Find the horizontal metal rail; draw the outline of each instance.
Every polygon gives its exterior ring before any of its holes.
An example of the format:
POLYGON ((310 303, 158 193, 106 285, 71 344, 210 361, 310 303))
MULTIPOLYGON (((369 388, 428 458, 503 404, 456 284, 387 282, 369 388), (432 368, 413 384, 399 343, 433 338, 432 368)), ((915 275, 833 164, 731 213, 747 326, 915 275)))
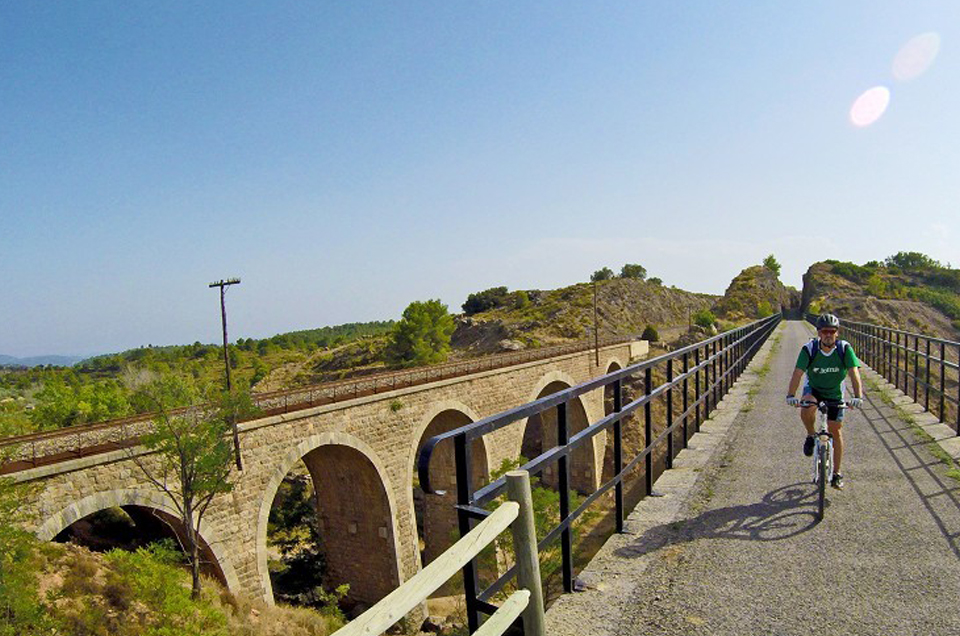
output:
MULTIPOLYGON (((860 358, 878 373, 929 412, 935 413, 942 424, 950 423, 960 436, 960 342, 868 323, 845 320, 842 325, 842 332, 852 343, 860 358)), ((807 316, 811 323, 815 323, 815 317, 807 316)))
MULTIPOLYGON (((317 406, 321 406, 471 374, 588 351, 596 346, 605 347, 637 340, 632 336, 603 338, 599 343, 586 342, 484 356, 480 358, 425 367, 376 374, 297 389, 253 394, 253 401, 258 410, 257 414, 240 421, 247 421, 317 406)), ((14 447, 29 449, 25 457, 0 464, 1 475, 137 445, 141 435, 152 427, 153 413, 144 413, 92 424, 81 425, 0 439, 0 449, 14 447), (38 443, 61 439, 54 452, 37 451, 38 443)), ((179 418, 214 408, 210 404, 171 409, 170 414, 179 418)))
MULTIPOLYGON (((691 419, 696 430, 737 378, 782 318, 778 314, 654 358, 632 365, 429 439, 421 449, 417 464, 420 483, 426 493, 433 493, 429 471, 431 457, 440 443, 453 443, 456 470, 457 508, 461 537, 469 532, 473 521, 483 516, 482 510, 504 492, 504 480, 500 479, 474 490, 471 472, 471 450, 474 440, 517 422, 555 410, 557 415, 557 444, 520 467, 534 475, 542 473, 547 466, 557 463, 560 504, 560 521, 537 543, 541 552, 559 539, 561 544, 563 584, 566 593, 573 590, 572 524, 592 505, 612 489, 615 493, 616 529, 621 533, 626 513, 623 498, 624 481, 641 462, 645 463, 645 493, 650 494, 653 483, 653 453, 666 442, 665 468, 672 468, 675 435, 682 426, 684 447, 689 437, 691 419), (600 432, 613 430, 614 475, 586 497, 576 510, 570 511, 569 479, 574 451, 589 444, 600 432), (599 420, 570 435, 567 429, 567 405, 587 392, 613 389, 613 410, 599 420), (644 448, 626 464, 622 455, 622 427, 641 412, 645 427, 644 448), (651 404, 666 402, 664 430, 654 438, 651 404), (643 378, 643 395, 623 405, 623 384, 643 378), (656 386, 652 385, 654 369, 667 378, 656 386), (678 389, 682 394, 682 404, 674 410, 674 399, 678 389), (681 363, 683 369, 675 373, 675 363, 681 363), (689 396, 692 380, 693 400, 689 396)), ((511 568, 485 590, 480 590, 476 563, 471 560, 463 568, 468 621, 471 633, 478 629, 480 612, 487 613, 489 599, 502 590, 515 574, 511 568)))

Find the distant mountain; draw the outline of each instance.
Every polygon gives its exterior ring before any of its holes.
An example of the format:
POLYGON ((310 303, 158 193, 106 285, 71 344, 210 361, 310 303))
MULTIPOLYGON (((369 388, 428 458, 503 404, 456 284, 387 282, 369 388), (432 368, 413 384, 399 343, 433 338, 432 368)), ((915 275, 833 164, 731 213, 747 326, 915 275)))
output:
POLYGON ((48 365, 69 367, 85 359, 85 357, 77 356, 60 356, 54 355, 19 358, 0 354, 0 366, 7 366, 30 367, 48 365))

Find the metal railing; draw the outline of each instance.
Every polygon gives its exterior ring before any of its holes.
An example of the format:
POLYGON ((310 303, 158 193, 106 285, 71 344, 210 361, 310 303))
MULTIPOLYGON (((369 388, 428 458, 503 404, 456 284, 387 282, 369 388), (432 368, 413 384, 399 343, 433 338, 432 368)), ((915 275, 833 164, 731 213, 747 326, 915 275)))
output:
POLYGON ((522 614, 524 631, 527 636, 545 636, 544 609, 537 551, 534 516, 529 473, 519 470, 505 474, 509 499, 494 510, 478 525, 426 567, 347 625, 336 632, 336 636, 371 636, 383 633, 423 602, 461 569, 464 564, 474 559, 507 528, 511 528, 515 556, 518 569, 518 587, 481 627, 479 632, 484 636, 501 636, 522 614))
MULTIPOLYGON (((575 343, 492 355, 461 361, 375 374, 296 389, 253 394, 253 403, 259 409, 254 419, 335 403, 491 370, 573 354, 632 341, 634 336, 602 338, 598 343, 583 341, 575 343)), ((14 448, 18 451, 13 459, 0 464, 0 474, 6 474, 35 467, 112 451, 137 444, 141 435, 152 430, 154 413, 146 413, 107 421, 33 433, 0 439, 0 450, 14 448)), ((189 416, 210 407, 210 404, 171 409, 170 415, 189 416)))
POLYGON ((951 423, 960 436, 960 354, 960 342, 952 341, 877 325, 845 320, 842 324, 843 334, 853 345, 859 357, 872 368, 929 412, 935 413, 942 424, 951 423))
MULTIPOLYGON (((474 440, 527 418, 556 410, 558 444, 520 467, 536 476, 553 463, 558 463, 559 521, 537 545, 541 552, 559 539, 561 546, 563 591, 570 593, 574 588, 572 524, 607 491, 614 490, 616 531, 622 533, 627 512, 624 503, 624 480, 644 461, 644 494, 651 494, 654 481, 653 450, 661 451, 665 442, 665 469, 671 468, 676 451, 675 432, 682 430, 682 446, 686 447, 691 431, 695 432, 745 368, 758 349, 781 320, 780 313, 769 317, 646 361, 622 369, 429 439, 418 457, 419 481, 425 493, 434 493, 429 480, 430 461, 437 444, 453 441, 456 472, 458 524, 461 537, 469 533, 473 522, 487 518, 490 514, 484 507, 502 493, 506 485, 503 477, 474 491, 471 470, 471 449, 474 440), (613 476, 585 498, 576 510, 570 511, 571 460, 575 450, 590 444, 596 435, 607 430, 613 431, 613 476), (567 424, 568 404, 587 392, 612 388, 612 412, 571 436, 567 424), (623 455, 623 424, 642 407, 644 424, 644 449, 626 464, 623 455), (623 405, 624 383, 643 377, 643 396, 623 405), (652 405, 656 400, 665 403, 664 429, 655 439, 652 405), (665 380, 654 387, 654 371, 665 380)), ((480 590, 476 562, 472 560, 464 564, 463 573, 468 625, 472 634, 480 626, 479 613, 494 614, 498 608, 489 601, 515 576, 516 568, 509 569, 486 589, 480 590)))

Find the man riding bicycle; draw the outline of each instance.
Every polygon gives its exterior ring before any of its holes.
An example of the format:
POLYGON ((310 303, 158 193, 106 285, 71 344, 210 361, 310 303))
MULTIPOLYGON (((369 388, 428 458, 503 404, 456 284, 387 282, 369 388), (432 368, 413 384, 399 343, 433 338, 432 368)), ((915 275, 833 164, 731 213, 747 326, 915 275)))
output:
MULTIPOLYGON (((814 339, 802 347, 797 360, 796 367, 790 381, 786 401, 789 406, 796 406, 802 401, 794 396, 805 373, 807 378, 803 388, 802 402, 840 401, 844 399, 843 381, 849 371, 854 396, 847 404, 855 409, 862 405, 862 384, 859 371, 860 363, 849 343, 838 339, 840 320, 832 314, 823 314, 815 321, 819 338, 814 339)), ((828 406, 827 417, 828 430, 834 440, 834 473, 831 479, 831 486, 841 490, 844 484, 841 472, 841 461, 843 453, 842 422, 844 411, 840 406, 828 406)), ((801 409, 801 420, 808 433, 802 449, 805 455, 813 456, 817 406, 806 406, 801 409)))

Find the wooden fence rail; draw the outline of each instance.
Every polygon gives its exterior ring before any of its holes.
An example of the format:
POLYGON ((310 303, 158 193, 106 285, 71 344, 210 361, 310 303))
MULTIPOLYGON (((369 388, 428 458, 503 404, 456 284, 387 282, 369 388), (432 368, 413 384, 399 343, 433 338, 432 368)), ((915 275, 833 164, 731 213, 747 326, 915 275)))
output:
POLYGON ((450 548, 406 582, 347 625, 336 632, 334 636, 375 636, 383 633, 419 605, 487 547, 507 528, 511 528, 518 571, 518 588, 476 633, 485 636, 501 636, 522 614, 525 636, 545 636, 543 599, 539 568, 529 472, 519 470, 506 473, 509 501, 504 503, 450 548))

